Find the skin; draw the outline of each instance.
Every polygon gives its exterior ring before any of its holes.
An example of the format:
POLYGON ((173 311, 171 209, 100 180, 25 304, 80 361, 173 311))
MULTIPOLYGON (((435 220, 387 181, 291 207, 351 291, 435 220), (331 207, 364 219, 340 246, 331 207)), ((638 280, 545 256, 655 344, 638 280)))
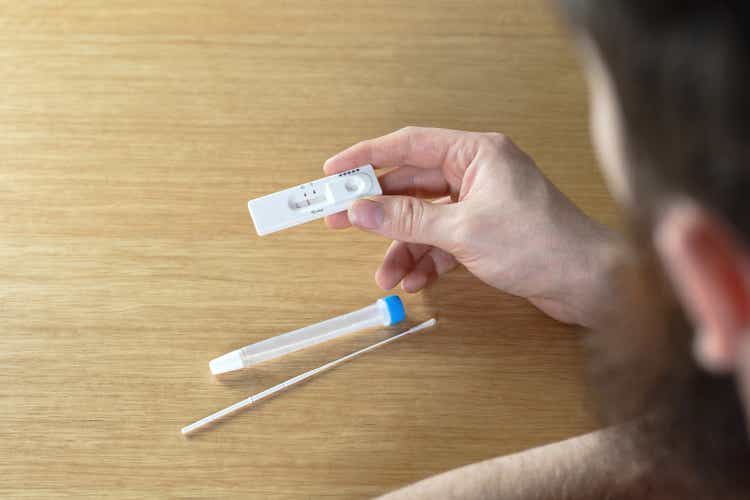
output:
MULTIPOLYGON (((697 331, 694 355, 701 366, 710 372, 735 374, 743 387, 750 387, 750 303, 750 250, 730 224, 707 207, 683 195, 662 200, 662 213, 653 235, 655 248, 660 256, 673 286, 697 331)), ((592 131, 592 137, 604 175, 617 200, 626 208, 635 198, 628 184, 628 171, 625 152, 621 112, 614 91, 614 85, 604 63, 593 45, 585 41, 581 43, 589 88, 592 131)), ((750 392, 746 391, 743 396, 746 412, 750 406, 750 392)))
POLYGON ((337 214, 327 218, 328 226, 337 229, 354 226, 393 240, 374 279, 384 289, 391 289, 399 283, 406 292, 417 292, 460 263, 480 279, 501 290, 526 298, 547 314, 563 322, 594 326, 601 294, 608 291, 600 279, 605 263, 601 249, 611 241, 612 232, 589 218, 544 177, 533 161, 508 138, 500 134, 487 134, 438 129, 408 127, 388 135, 359 143, 329 159, 323 167, 328 175, 369 163, 377 168, 395 167, 380 177, 385 196, 356 202, 347 214, 337 214), (442 197, 436 204, 427 200, 442 197))
POLYGON ((676 476, 662 469, 659 475, 653 474, 654 465, 630 459, 629 443, 624 439, 619 429, 611 428, 510 455, 496 458, 459 468, 419 482, 407 488, 380 497, 389 500, 435 498, 446 500, 464 499, 543 500, 549 499, 562 500, 641 500, 658 498, 662 500, 693 498, 691 490, 676 476))
MULTIPOLYGON (((352 226, 393 240, 374 278, 379 286, 389 290, 400 283, 405 292, 417 292, 460 263, 483 281, 501 290, 526 298, 556 320, 601 329, 603 318, 611 317, 604 307, 616 307, 617 295, 603 278, 619 236, 590 219, 545 178, 532 160, 504 135, 409 127, 379 138, 363 141, 331 157, 323 167, 328 175, 371 162, 377 168, 394 167, 380 177, 385 196, 356 202, 348 212, 327 217, 327 224, 335 230, 352 226)), ((695 358, 704 369, 736 375, 746 410, 750 404, 750 249, 727 222, 689 197, 663 199, 663 209, 653 234, 654 244, 683 307, 696 325, 695 358)), ((642 463, 634 469, 628 448, 615 427, 547 446, 461 468, 428 479, 388 495, 388 499, 409 498, 599 499, 657 499, 690 497, 679 478, 693 476, 642 463)), ((615 199, 626 208, 636 198, 629 188, 622 119, 612 80, 594 46, 582 40, 580 47, 589 87, 592 137, 603 172, 615 199)))

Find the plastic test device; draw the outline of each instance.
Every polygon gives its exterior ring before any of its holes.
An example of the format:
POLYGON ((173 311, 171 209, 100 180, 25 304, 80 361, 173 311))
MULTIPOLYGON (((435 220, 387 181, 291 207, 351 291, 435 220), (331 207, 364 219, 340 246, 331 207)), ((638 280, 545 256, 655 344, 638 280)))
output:
POLYGON ((363 197, 381 195, 382 191, 372 165, 368 164, 304 184, 248 201, 248 207, 258 235, 262 236, 346 210, 358 199, 363 197))
POLYGON ((402 302, 398 296, 392 295, 378 300, 374 303, 361 309, 299 329, 264 340, 230 352, 212 360, 209 364, 210 370, 215 375, 245 368, 302 349, 369 327, 394 325, 405 319, 405 310, 402 302))

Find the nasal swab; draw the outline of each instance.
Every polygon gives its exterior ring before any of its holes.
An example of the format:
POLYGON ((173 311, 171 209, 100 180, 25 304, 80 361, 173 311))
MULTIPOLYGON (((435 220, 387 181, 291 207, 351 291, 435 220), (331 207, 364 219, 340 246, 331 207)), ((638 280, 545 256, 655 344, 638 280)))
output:
POLYGON ((436 319, 433 318, 401 333, 344 356, 321 366, 298 375, 261 392, 247 398, 182 428, 180 432, 184 435, 189 434, 221 418, 233 413, 275 393, 294 385, 304 380, 329 369, 339 364, 405 336, 436 325, 436 319))

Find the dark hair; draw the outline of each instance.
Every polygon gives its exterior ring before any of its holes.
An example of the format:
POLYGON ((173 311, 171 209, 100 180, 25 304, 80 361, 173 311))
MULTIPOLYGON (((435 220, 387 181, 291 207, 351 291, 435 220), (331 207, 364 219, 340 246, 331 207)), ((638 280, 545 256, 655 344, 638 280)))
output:
POLYGON ((685 194, 709 207, 729 221, 746 241, 750 241, 750 120, 750 1, 740 0, 561 0, 564 10, 575 29, 595 44, 611 76, 623 115, 628 159, 631 164, 630 181, 643 213, 632 214, 649 220, 666 194, 685 194))
POLYGON ((745 493, 750 489, 750 442, 734 378, 709 375, 694 363, 690 350, 692 330, 665 280, 650 243, 651 227, 658 215, 659 205, 671 195, 686 195, 722 216, 745 242, 750 242, 750 7, 750 0, 559 0, 575 31, 596 46, 612 79, 615 94, 622 112, 629 181, 635 202, 626 212, 641 261, 638 291, 629 297, 643 311, 642 317, 617 325, 592 342, 601 355, 593 366, 600 395, 608 405, 602 411, 619 413, 619 417, 656 416, 644 440, 656 454, 673 453, 686 456, 694 471, 707 482, 745 493))

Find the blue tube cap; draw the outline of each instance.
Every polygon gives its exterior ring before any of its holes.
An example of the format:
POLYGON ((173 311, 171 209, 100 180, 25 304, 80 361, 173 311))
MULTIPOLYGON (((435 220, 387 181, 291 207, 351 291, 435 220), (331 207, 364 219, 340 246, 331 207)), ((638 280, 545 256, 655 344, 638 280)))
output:
POLYGON ((395 295, 391 295, 378 300, 386 306, 389 318, 387 325, 391 325, 396 324, 404 320, 406 316, 404 306, 399 296, 395 295))

